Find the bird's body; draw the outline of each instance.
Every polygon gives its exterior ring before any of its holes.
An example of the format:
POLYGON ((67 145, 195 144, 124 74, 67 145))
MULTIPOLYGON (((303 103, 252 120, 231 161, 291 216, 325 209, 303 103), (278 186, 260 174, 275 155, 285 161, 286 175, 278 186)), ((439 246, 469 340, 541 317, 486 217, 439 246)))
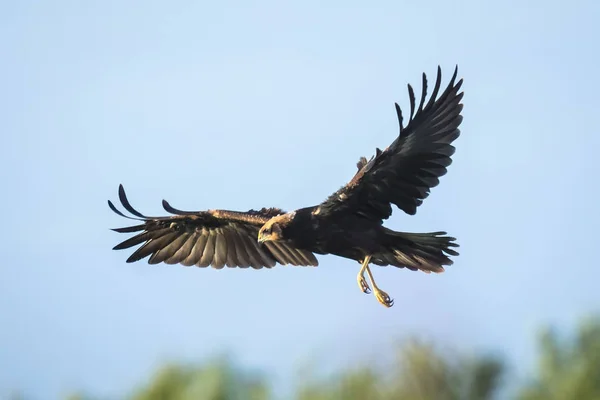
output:
POLYGON ((393 204, 412 216, 451 163, 454 148, 451 144, 459 135, 463 93, 458 93, 463 80, 456 82, 457 69, 445 91, 437 98, 441 81, 440 67, 431 99, 425 104, 427 80, 423 73, 423 93, 415 115, 415 99, 412 87, 408 85, 411 104, 410 122, 404 127, 402 113, 397 103, 396 109, 400 123, 400 135, 383 151, 377 149, 375 156, 368 160, 361 158, 357 165, 358 169, 351 181, 319 204, 289 212, 276 208, 244 211, 212 210, 196 212, 176 210, 163 200, 163 208, 175 216, 165 217, 145 217, 130 206, 122 186, 118 190, 121 203, 135 218, 125 216, 109 201, 112 210, 124 217, 141 220, 143 224, 114 230, 124 233, 141 232, 118 245, 114 249, 123 249, 142 244, 126 261, 131 262, 150 256, 149 263, 180 264, 190 266, 271 268, 277 264, 317 266, 318 262, 313 254, 330 254, 357 261, 362 267, 357 278, 361 290, 367 293, 371 290, 364 277, 365 272, 369 275, 376 297, 383 304, 389 307, 394 303, 386 293, 377 287, 368 265, 392 266, 427 272, 443 272, 445 265, 452 265, 448 255, 459 255, 450 247, 457 247, 453 237, 444 236, 446 232, 416 233, 396 232, 383 226, 383 221, 391 216, 393 204))
POLYGON ((296 247, 305 249, 318 254, 330 254, 356 260, 362 260, 366 254, 378 251, 381 246, 381 236, 382 226, 376 222, 355 216, 350 216, 343 218, 315 215, 315 211, 318 207, 314 206, 300 209, 288 214, 283 214, 286 221, 288 217, 290 222, 282 226, 282 236, 291 242, 296 247))
POLYGON ((441 272, 442 266, 450 259, 439 259, 437 265, 417 264, 399 258, 393 254, 395 250, 403 251, 417 245, 414 240, 421 236, 433 237, 442 243, 444 238, 437 236, 445 232, 437 232, 429 234, 413 234, 393 231, 383 226, 382 221, 376 221, 357 215, 338 216, 322 215, 318 213, 319 206, 313 206, 282 214, 277 218, 272 219, 270 223, 278 223, 281 219, 281 237, 296 248, 305 250, 318 254, 330 254, 354 260, 362 263, 366 256, 371 255, 371 263, 382 266, 393 265, 397 267, 407 267, 414 270, 421 269, 427 272, 441 272))

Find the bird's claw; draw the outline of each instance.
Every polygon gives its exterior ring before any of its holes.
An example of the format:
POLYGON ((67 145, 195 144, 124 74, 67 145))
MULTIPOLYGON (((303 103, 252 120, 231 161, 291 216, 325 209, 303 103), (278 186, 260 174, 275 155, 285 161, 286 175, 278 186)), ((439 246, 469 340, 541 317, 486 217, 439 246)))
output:
POLYGON ((368 294, 372 293, 371 292, 371 290, 364 277, 359 275, 357 279, 359 287, 363 293, 368 294))
POLYGON ((374 294, 378 301, 383 305, 388 308, 392 307, 394 303, 394 300, 384 291, 380 289, 376 288, 374 294))

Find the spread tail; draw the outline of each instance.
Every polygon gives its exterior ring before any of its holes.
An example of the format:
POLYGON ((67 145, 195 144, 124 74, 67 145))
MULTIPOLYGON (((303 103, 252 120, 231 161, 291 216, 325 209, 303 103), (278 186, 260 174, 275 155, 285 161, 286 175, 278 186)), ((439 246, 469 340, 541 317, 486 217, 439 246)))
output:
POLYGON ((458 252, 452 249, 452 247, 460 247, 454 242, 456 238, 445 236, 447 232, 414 233, 396 232, 385 228, 384 236, 386 251, 372 255, 372 263, 383 266, 388 265, 392 265, 398 267, 405 267, 413 271, 420 270, 427 273, 434 272, 439 273, 444 272, 444 265, 451 265, 454 263, 448 256, 458 256, 458 252))

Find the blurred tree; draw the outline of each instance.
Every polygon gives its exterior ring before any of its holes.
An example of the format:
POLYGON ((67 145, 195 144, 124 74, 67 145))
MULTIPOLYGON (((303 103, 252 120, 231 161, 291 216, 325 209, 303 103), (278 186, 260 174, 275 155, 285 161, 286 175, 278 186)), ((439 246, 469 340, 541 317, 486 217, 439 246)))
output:
POLYGON ((96 400, 95 398, 84 395, 86 394, 80 393, 73 393, 66 396, 65 400, 96 400))
POLYGON ((177 400, 267 400, 270 396, 264 380, 245 371, 241 371, 224 359, 204 366, 180 365, 168 365, 158 371, 146 386, 137 391, 130 399, 135 400, 161 400, 166 399, 177 400))
POLYGON ((13 391, 7 396, 7 400, 26 400, 27 398, 23 392, 21 391, 13 391))
POLYGON ((366 399, 379 400, 384 400, 388 398, 385 392, 386 384, 378 373, 374 369, 367 367, 361 367, 349 371, 345 371, 329 380, 322 382, 317 382, 305 383, 299 387, 295 396, 296 400, 362 400, 366 399))
POLYGON ((600 318, 596 318, 583 321, 575 335, 570 340, 560 340, 553 329, 545 329, 540 336, 539 343, 539 356, 537 376, 532 382, 522 389, 519 396, 519 400, 569 400, 573 399, 582 400, 595 400, 600 399, 600 318))
POLYGON ((432 345, 419 342, 413 342, 399 352, 396 376, 391 398, 398 399, 433 400, 490 400, 494 398, 501 385, 501 379, 504 372, 504 363, 499 359, 492 356, 481 356, 470 358, 454 354, 445 354, 432 345))
POLYGON ((297 400, 362 400, 366 399, 379 400, 405 399, 410 400, 492 400, 500 386, 504 367, 502 362, 494 357, 485 357, 470 359, 463 357, 444 355, 433 346, 416 342, 412 342, 399 349, 397 360, 389 369, 379 371, 369 367, 364 367, 342 373, 329 382, 318 384, 307 384, 298 391, 297 400))
MULTIPOLYGON (((505 366, 498 357, 481 355, 469 358, 462 355, 443 352, 431 344, 414 341, 398 348, 396 360, 387 368, 378 368, 368 363, 339 373, 328 380, 302 382, 291 397, 299 400, 492 400, 502 387, 505 366)), ((538 368, 534 379, 518 391, 516 398, 520 400, 600 400, 600 318, 583 322, 570 340, 560 340, 553 330, 547 329, 540 335, 538 368)), ((226 358, 202 366, 184 365, 170 365, 159 370, 145 386, 136 391, 128 398, 132 400, 155 400, 159 399, 182 400, 266 400, 272 399, 265 379, 233 366, 226 358)), ((70 399, 92 399, 87 396, 78 396, 70 399)))

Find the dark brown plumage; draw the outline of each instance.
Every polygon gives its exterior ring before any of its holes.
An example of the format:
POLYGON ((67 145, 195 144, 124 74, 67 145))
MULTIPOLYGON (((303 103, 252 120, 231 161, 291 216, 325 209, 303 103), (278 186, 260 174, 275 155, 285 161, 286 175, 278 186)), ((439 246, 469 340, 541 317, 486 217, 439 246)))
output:
POLYGON ((137 218, 128 217, 121 212, 109 201, 109 207, 116 213, 126 218, 142 220, 142 224, 112 230, 122 233, 142 232, 114 247, 115 250, 126 249, 144 243, 126 261, 134 262, 150 256, 148 263, 181 264, 185 266, 213 267, 219 269, 225 267, 252 267, 256 269, 274 267, 277 262, 281 264, 316 266, 318 262, 311 252, 294 248, 284 242, 270 242, 262 246, 257 242, 258 230, 274 216, 282 214, 282 210, 275 208, 264 208, 258 211, 238 212, 223 210, 212 210, 200 212, 187 212, 175 209, 164 199, 163 206, 166 211, 176 215, 169 217, 147 217, 138 212, 130 205, 122 185, 119 185, 119 198, 124 208, 137 218))
POLYGON ((318 266, 315 254, 331 254, 355 260, 363 265, 357 278, 360 289, 367 293, 371 290, 364 277, 365 271, 369 276, 374 293, 381 303, 389 307, 394 303, 385 292, 376 286, 368 263, 384 266, 388 265, 427 272, 443 272, 445 265, 452 265, 449 256, 456 256, 454 238, 445 236, 445 232, 417 233, 395 232, 383 226, 383 221, 391 216, 393 204, 408 214, 413 215, 433 188, 439 184, 439 178, 446 173, 455 149, 451 143, 459 137, 463 94, 460 90, 462 79, 456 82, 457 68, 444 92, 438 97, 441 84, 441 70, 438 66, 436 82, 431 97, 426 104, 427 80, 423 73, 423 91, 417 108, 413 88, 408 84, 411 111, 407 125, 403 126, 403 116, 399 105, 395 104, 400 126, 400 135, 384 151, 376 149, 376 155, 369 160, 362 157, 357 164, 357 171, 351 181, 319 204, 287 213, 278 208, 266 208, 244 212, 221 210, 190 212, 175 209, 163 200, 163 208, 175 216, 163 217, 147 217, 138 212, 129 204, 122 186, 118 187, 121 204, 135 217, 124 216, 109 200, 110 209, 123 217, 140 220, 142 224, 113 230, 123 233, 138 233, 113 249, 123 249, 141 245, 126 261, 131 262, 150 256, 148 262, 199 266, 272 268, 276 263, 307 266, 318 266))

